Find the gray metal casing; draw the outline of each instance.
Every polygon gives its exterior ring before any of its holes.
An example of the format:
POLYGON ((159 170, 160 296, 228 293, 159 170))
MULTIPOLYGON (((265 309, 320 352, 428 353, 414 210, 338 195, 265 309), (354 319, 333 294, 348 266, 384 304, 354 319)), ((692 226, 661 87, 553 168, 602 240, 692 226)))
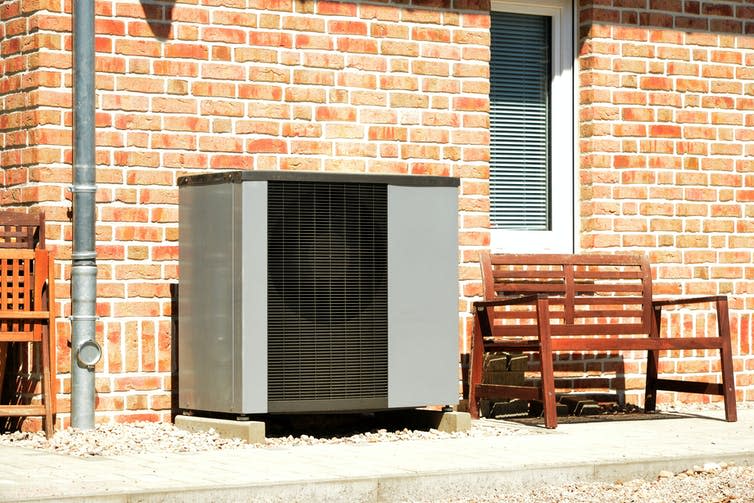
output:
MULTIPOLYGON (((353 183, 386 183, 388 204, 388 390, 386 408, 401 408, 458 402, 458 282, 457 179, 433 177, 243 172, 180 179, 180 266, 178 355, 179 371, 179 407, 186 409, 248 414, 287 411, 268 407, 267 333, 267 180, 299 180, 353 183)), ((333 411, 331 403, 324 409, 305 404, 289 412, 333 411)))

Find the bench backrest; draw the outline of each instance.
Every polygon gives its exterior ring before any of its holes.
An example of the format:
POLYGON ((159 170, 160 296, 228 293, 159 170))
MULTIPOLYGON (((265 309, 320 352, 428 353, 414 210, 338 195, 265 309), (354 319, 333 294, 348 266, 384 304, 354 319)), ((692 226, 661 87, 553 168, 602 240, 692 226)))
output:
MULTIPOLYGON (((650 265, 647 258, 641 255, 539 254, 490 254, 484 251, 480 256, 485 299, 541 293, 549 297, 552 335, 648 335, 651 329, 652 317, 652 289, 650 265)), ((534 325, 535 314, 531 309, 515 308, 495 311, 494 335, 536 336, 534 325)))

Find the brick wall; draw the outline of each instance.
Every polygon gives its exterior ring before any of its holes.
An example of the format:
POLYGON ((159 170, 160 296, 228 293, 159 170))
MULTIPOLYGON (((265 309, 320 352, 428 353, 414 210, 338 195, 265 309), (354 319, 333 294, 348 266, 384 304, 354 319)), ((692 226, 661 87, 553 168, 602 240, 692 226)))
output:
MULTIPOLYGON (((171 342, 173 336, 171 286, 178 281, 177 176, 221 169, 309 170, 461 176, 460 219, 463 261, 475 260, 474 250, 488 243, 486 186, 488 150, 488 14, 476 12, 474 2, 459 0, 454 8, 442 0, 417 1, 413 6, 387 3, 271 0, 199 0, 179 3, 126 0, 96 2, 97 144, 98 334, 105 356, 97 367, 97 421, 165 420, 170 417, 173 362, 171 342)), ((3 205, 42 208, 49 214, 48 244, 58 255, 61 314, 69 314, 70 196, 64 189, 71 183, 71 0, 10 1, 0 6, 3 55, 28 51, 26 66, 15 65, 5 56, 2 76, 4 83, 37 75, 23 108, 35 114, 28 131, 3 121, 5 182, 3 205), (20 134, 39 155, 13 161, 25 150, 11 147, 11 138, 20 134), (10 27, 21 26, 34 34, 36 45, 31 45, 10 27)), ((58 348, 61 422, 67 424, 70 354, 66 344, 70 334, 69 322, 60 316, 58 348)), ((462 325, 467 324, 468 296, 478 291, 476 268, 461 268, 463 281, 462 325)))
MULTIPOLYGON (((173 331, 171 285, 178 282, 177 176, 221 169, 281 169, 448 175, 461 177, 459 330, 462 353, 468 351, 469 301, 481 292, 475 253, 488 244, 488 3, 484 0, 417 0, 407 3, 267 0, 196 0, 180 2, 97 1, 98 285, 98 336, 106 354, 97 368, 98 421, 164 420, 170 417, 173 331)), ((639 250, 649 252, 657 265, 658 294, 730 293, 739 397, 752 400, 751 320, 754 235, 748 221, 752 213, 752 101, 754 94, 751 6, 740 2, 708 2, 600 0, 579 5, 579 48, 580 248, 587 250, 639 250)), ((60 421, 67 425, 69 298, 71 148, 71 0, 7 0, 0 5, 0 81, 3 191, 1 205, 47 211, 49 245, 58 253, 59 342, 60 421)), ((641 389, 641 359, 591 359, 562 362, 574 385, 607 371, 605 383, 641 389)), ((716 365, 710 355, 668 361, 665 371, 703 373, 716 365)), ((711 320, 681 313, 672 321, 705 331, 711 320)))
MULTIPOLYGON (((738 399, 754 400, 751 313, 754 302, 754 228, 750 223, 754 212, 754 18, 754 5, 743 1, 608 0, 580 2, 579 86, 581 247, 590 250, 634 250, 648 252, 655 266, 656 294, 681 295, 728 294, 730 302, 738 399)), ((682 362, 677 354, 663 363, 663 372, 702 375, 719 367, 713 354, 685 351, 682 362)), ((669 327, 683 326, 701 333, 713 327, 714 318, 683 313, 672 316, 669 327)), ((643 361, 628 361, 625 383, 630 388, 643 388, 643 361)), ((666 393, 659 398, 674 399, 666 393)))

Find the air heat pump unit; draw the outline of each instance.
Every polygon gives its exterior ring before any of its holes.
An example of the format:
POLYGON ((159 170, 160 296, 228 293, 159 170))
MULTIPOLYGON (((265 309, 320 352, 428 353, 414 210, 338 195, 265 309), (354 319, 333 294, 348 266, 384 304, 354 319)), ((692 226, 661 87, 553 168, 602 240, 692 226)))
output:
POLYGON ((179 356, 179 406, 184 409, 245 414, 374 410, 457 403, 458 395, 458 306, 457 179, 444 177, 237 171, 179 178, 180 211, 179 356))

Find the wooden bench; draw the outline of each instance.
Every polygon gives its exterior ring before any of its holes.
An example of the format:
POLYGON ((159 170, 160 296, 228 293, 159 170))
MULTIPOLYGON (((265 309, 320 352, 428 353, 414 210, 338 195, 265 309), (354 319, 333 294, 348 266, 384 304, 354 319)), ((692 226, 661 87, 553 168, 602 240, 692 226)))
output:
POLYGON ((657 390, 720 395, 724 397, 726 421, 737 420, 727 297, 718 295, 670 300, 653 299, 650 266, 647 257, 634 255, 576 255, 544 254, 540 255, 490 254, 485 252, 480 255, 485 300, 473 303, 474 327, 471 349, 469 385, 469 411, 474 418, 479 416, 478 400, 514 398, 543 401, 545 426, 554 429, 557 424, 553 352, 647 351, 645 412, 655 411, 657 390), (719 350, 722 384, 658 378, 658 360, 660 351, 719 350), (540 386, 520 386, 483 384, 483 360, 485 352, 539 352, 540 386), (700 304, 714 305, 717 319, 717 337, 682 336, 676 333, 660 338, 663 308, 700 304))

